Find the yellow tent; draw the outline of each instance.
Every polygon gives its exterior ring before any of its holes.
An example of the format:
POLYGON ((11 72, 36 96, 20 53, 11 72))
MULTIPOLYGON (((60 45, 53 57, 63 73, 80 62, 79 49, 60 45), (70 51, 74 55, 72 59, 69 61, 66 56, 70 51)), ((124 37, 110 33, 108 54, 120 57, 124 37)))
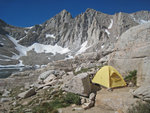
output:
POLYGON ((113 88, 117 87, 126 86, 126 84, 123 78, 116 69, 111 66, 105 66, 101 68, 96 74, 92 80, 93 83, 95 83, 99 84, 108 88, 113 88))

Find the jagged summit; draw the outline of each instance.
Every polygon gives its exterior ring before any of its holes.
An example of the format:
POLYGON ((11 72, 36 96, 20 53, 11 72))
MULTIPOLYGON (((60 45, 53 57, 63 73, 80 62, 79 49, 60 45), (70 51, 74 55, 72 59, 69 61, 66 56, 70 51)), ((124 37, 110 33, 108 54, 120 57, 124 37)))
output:
POLYGON ((61 17, 68 16, 72 18, 72 16, 70 12, 69 12, 65 9, 64 9, 55 16, 60 15, 63 16, 61 17))
MULTIPOLYGON (((96 10, 91 8, 87 8, 85 12, 86 13, 95 13, 104 14, 106 14, 100 11, 96 11, 96 10)), ((109 15, 108 13, 107 15, 109 15)))
POLYGON ((96 12, 96 10, 91 8, 87 8, 85 12, 96 12))
POLYGON ((60 13, 62 12, 63 13, 70 13, 65 9, 63 9, 60 13))

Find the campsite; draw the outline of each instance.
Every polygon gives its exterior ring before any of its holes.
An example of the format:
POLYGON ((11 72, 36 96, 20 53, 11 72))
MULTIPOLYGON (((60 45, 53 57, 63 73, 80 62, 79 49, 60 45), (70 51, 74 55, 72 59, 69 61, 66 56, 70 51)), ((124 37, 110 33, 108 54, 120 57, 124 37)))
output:
POLYGON ((132 74, 128 74, 130 75, 124 79, 122 75, 113 67, 108 65, 93 67, 85 67, 79 70, 65 72, 64 69, 68 69, 68 64, 75 62, 71 60, 67 60, 71 63, 66 64, 66 61, 60 61, 55 64, 55 71, 49 67, 43 68, 42 70, 30 71, 26 71, 26 73, 22 73, 22 78, 21 76, 22 82, 17 82, 17 89, 11 85, 8 84, 10 80, 15 83, 18 78, 17 74, 12 76, 15 78, 7 78, 7 85, 13 89, 11 91, 7 90, 7 95, 11 95, 11 97, 17 97, 17 100, 12 99, 7 102, 6 100, 4 108, 11 107, 10 112, 17 112, 19 109, 19 112, 30 110, 31 107, 31 112, 35 112, 34 110, 41 112, 45 112, 51 109, 55 111, 56 109, 62 113, 70 113, 68 112, 76 113, 80 112, 87 113, 102 111, 105 113, 112 113, 116 112, 121 113, 126 112, 129 108, 127 107, 136 102, 141 100, 133 97, 132 93, 136 89, 136 85, 132 83, 133 79, 136 75, 136 73, 132 74), (31 80, 31 84, 26 84, 23 86, 25 78, 31 80), (38 73, 42 73, 37 78, 33 78, 33 75, 40 74, 38 73), (34 105, 38 102, 41 105, 36 106, 34 105), (60 70, 56 70, 57 67, 64 70, 60 70), (61 68, 59 65, 56 64, 61 64, 61 68), (43 106, 42 103, 46 103, 43 106), (10 105, 7 103, 11 103, 10 105))
POLYGON ((119 74, 119 72, 117 70, 110 66, 104 66, 106 67, 102 67, 96 74, 92 80, 93 83, 95 83, 99 84, 108 88, 113 88, 126 86, 126 84, 121 74, 119 74))
POLYGON ((0 113, 150 113, 150 11, 149 0, 100 0, 45 0, 1 0, 0 3, 0 82, 0 113))

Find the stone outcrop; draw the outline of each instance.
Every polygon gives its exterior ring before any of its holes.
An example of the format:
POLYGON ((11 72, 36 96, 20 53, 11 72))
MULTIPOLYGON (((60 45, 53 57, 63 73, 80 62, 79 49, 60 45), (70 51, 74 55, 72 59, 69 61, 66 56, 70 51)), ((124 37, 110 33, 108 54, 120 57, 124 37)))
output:
POLYGON ((135 98, 134 99, 131 93, 130 94, 129 89, 125 88, 121 89, 114 89, 114 91, 113 92, 109 92, 105 90, 104 89, 100 91, 97 93, 95 101, 96 101, 95 104, 96 107, 101 107, 105 109, 110 109, 117 110, 119 109, 125 112, 126 113, 126 111, 128 108, 129 107, 133 104, 137 102, 135 101, 139 100, 135 98))
POLYGON ((4 97, 8 97, 10 93, 11 92, 5 89, 4 90, 2 96, 4 97))
POLYGON ((56 79, 56 76, 53 74, 51 74, 42 82, 47 83, 48 83, 56 79))
POLYGON ((12 100, 12 98, 1 98, 0 101, 1 103, 6 102, 8 102, 12 100))
POLYGON ((91 92, 91 85, 89 77, 87 74, 88 73, 82 73, 80 74, 79 74, 75 76, 69 81, 67 81, 69 82, 65 84, 64 89, 66 91, 81 95, 86 96, 88 96, 91 92))
POLYGON ((89 93, 89 98, 88 99, 82 98, 82 108, 84 109, 88 109, 94 106, 95 102, 96 93, 95 95, 95 93, 91 93, 90 95, 89 93), (84 99, 85 99, 85 100, 84 101, 84 99))
POLYGON ((54 73, 56 71, 52 70, 48 70, 50 71, 46 71, 39 75, 38 79, 39 83, 40 81, 44 81, 49 75, 54 73))
POLYGON ((90 100, 88 103, 84 103, 82 106, 83 110, 84 108, 85 110, 90 108, 94 106, 94 101, 90 100))
POLYGON ((91 93, 89 96, 89 99, 93 101, 95 100, 96 94, 95 93, 91 93))
MULTIPOLYGON (((122 75, 126 76, 129 71, 137 70, 137 86, 142 86, 133 92, 133 95, 142 99, 143 100, 149 101, 150 94, 149 89, 150 91, 149 85, 150 81, 150 77, 149 73, 150 73, 149 69, 150 65, 150 49, 149 51, 150 45, 149 46, 150 40, 150 23, 146 23, 148 24, 144 24, 136 26, 131 28, 125 32, 120 36, 118 41, 115 46, 115 50, 113 53, 109 54, 109 65, 111 65, 115 67, 122 75)), ((142 18, 150 18, 146 16, 145 16, 142 18)), ((139 22, 140 22, 138 19, 136 20, 139 22)), ((149 12, 144 12, 147 13, 149 12)))
POLYGON ((147 83, 143 85, 139 88, 135 90, 132 94, 137 97, 145 101, 148 101, 149 103, 150 99, 150 88, 149 83, 147 83))
POLYGON ((143 82, 145 79, 145 83, 150 78, 149 73, 150 73, 149 69, 150 65, 150 49, 149 51, 150 45, 149 46, 150 40, 150 23, 146 23, 148 24, 139 25, 131 28, 124 33, 122 34, 117 43, 115 48, 115 52, 114 52, 111 54, 110 55, 109 64, 115 67, 121 74, 125 75, 130 71, 137 70, 137 85, 140 86, 143 82))
POLYGON ((19 98, 27 98, 36 94, 35 90, 36 89, 32 88, 28 90, 19 94, 18 95, 19 98))

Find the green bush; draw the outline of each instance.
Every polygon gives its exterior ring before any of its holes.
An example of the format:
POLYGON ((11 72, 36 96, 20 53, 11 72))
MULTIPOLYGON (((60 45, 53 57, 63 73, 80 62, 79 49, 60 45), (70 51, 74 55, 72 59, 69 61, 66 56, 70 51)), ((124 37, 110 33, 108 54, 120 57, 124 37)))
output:
POLYGON ((80 105, 81 104, 81 100, 79 96, 75 94, 71 93, 68 93, 62 97, 58 98, 57 98, 50 103, 51 106, 55 108, 59 108, 66 107, 72 104, 80 105))
POLYGON ((50 101, 50 106, 56 109, 59 108, 61 108, 69 106, 71 104, 65 103, 64 98, 58 98, 56 99, 51 102, 50 101))
MULTIPOLYGON (((72 104, 76 104, 79 105, 81 104, 80 97, 78 95, 71 93, 66 93, 68 94, 61 96, 63 95, 57 95, 58 97, 56 98, 52 101, 48 103, 48 102, 43 103, 33 108, 33 113, 58 113, 57 109, 60 108, 66 107, 72 104)), ((62 94, 60 90, 59 94, 61 94, 62 94)))
POLYGON ((58 111, 51 106, 50 103, 44 102, 46 103, 43 103, 39 105, 34 107, 33 109, 33 113, 58 113, 58 111))
POLYGON ((131 105, 133 106, 129 109, 128 108, 128 113, 150 113, 150 103, 146 103, 140 102, 138 101, 135 105, 131 105))
POLYGON ((81 100, 79 96, 75 94, 71 93, 67 93, 67 94, 64 99, 65 103, 72 104, 80 105, 81 104, 81 100))
POLYGON ((132 70, 134 71, 130 71, 129 73, 124 79, 128 85, 131 81, 135 86, 136 84, 137 78, 136 74, 137 76, 137 70, 132 70))

